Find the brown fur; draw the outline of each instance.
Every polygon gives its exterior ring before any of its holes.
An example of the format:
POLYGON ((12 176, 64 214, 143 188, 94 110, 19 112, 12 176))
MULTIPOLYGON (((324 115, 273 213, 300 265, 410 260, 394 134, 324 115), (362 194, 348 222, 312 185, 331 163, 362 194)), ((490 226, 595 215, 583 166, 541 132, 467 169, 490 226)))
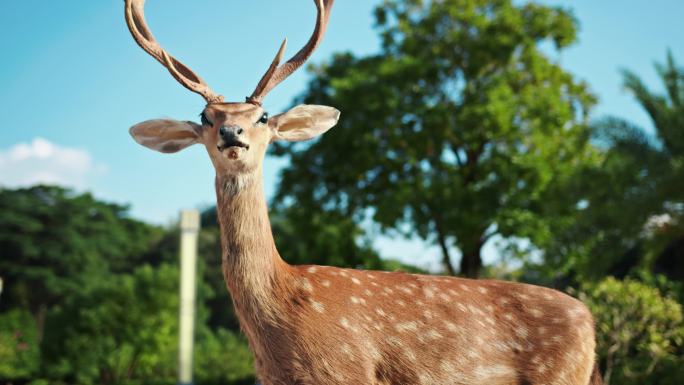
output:
POLYGON ((244 331, 255 354, 259 376, 264 385, 289 384, 570 384, 589 385, 594 361, 594 330, 592 316, 584 305, 567 295, 545 288, 515 283, 356 270, 319 266, 288 266, 278 255, 270 228, 260 178, 252 178, 253 183, 234 196, 227 196, 221 187, 227 182, 217 176, 217 194, 224 253, 223 266, 227 284, 244 331))

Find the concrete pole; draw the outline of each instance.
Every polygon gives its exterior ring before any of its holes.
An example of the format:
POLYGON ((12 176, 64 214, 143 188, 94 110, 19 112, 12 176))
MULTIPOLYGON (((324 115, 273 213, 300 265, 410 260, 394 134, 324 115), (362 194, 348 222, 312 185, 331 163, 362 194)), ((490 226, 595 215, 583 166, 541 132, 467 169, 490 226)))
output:
POLYGON ((191 385, 193 381, 193 356, 196 298, 197 243, 200 224, 200 213, 196 210, 183 210, 181 214, 180 227, 181 231, 180 252, 180 308, 179 331, 179 362, 178 385, 191 385))

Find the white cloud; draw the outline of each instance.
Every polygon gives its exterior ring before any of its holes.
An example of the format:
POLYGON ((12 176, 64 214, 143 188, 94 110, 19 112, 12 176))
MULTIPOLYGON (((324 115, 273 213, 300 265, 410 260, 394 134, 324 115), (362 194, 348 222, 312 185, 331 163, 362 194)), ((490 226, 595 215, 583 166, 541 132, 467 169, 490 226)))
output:
POLYGON ((7 187, 23 187, 40 183, 49 184, 55 184, 82 189, 89 188, 89 179, 105 172, 105 166, 96 164, 88 152, 81 149, 62 147, 42 138, 35 138, 31 143, 19 143, 6 150, 0 149, 0 186, 7 187))

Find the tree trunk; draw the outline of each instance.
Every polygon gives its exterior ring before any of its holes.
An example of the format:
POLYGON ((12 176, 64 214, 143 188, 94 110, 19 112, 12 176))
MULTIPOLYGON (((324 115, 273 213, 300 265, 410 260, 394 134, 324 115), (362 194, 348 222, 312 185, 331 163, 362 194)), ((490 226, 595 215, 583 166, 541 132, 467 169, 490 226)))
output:
POLYGON ((448 246, 445 235, 442 228, 440 216, 434 211, 432 211, 433 221, 437 235, 437 239, 442 252, 443 264, 447 273, 452 276, 456 276, 456 272, 452 264, 449 251, 448 246))
POLYGON ((466 277, 471 278, 478 278, 480 274, 482 266, 482 262, 481 253, 482 245, 478 244, 477 247, 471 250, 463 249, 463 253, 460 265, 460 274, 466 277))
POLYGON ((452 264, 447 244, 444 235, 440 232, 438 232, 438 240, 442 251, 443 259, 443 264, 448 274, 452 276, 456 276, 456 272, 452 264))
POLYGON ((46 316, 47 312, 47 305, 43 304, 40 304, 37 310, 33 312, 34 314, 34 318, 36 322, 37 334, 37 341, 39 345, 41 343, 44 335, 45 321, 46 316))

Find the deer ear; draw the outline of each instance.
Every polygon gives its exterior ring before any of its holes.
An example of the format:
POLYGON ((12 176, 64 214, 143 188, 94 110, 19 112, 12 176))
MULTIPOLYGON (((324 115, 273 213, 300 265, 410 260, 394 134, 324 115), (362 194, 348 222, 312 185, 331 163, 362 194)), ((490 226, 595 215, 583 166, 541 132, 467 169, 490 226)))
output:
POLYGON ((151 120, 140 123, 130 128, 129 132, 136 142, 153 150, 165 153, 174 153, 201 141, 201 126, 195 123, 187 121, 180 121, 168 119, 158 119, 156 120, 151 120))
POLYGON ((279 140, 294 141, 303 141, 311 139, 324 133, 337 124, 341 112, 332 107, 312 105, 300 105, 284 113, 273 117, 269 121, 269 125, 274 132, 273 141, 279 140))

